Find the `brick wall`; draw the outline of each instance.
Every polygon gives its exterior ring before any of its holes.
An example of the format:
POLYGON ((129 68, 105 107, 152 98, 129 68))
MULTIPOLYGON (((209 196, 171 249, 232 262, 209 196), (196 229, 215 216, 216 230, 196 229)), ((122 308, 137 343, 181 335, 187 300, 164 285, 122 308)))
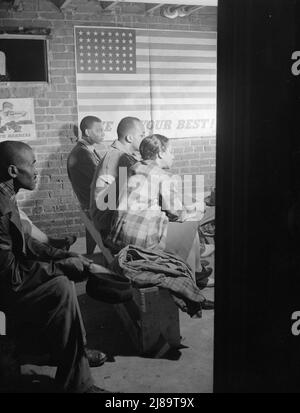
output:
MULTIPOLYGON (((75 53, 73 31, 74 25, 98 25, 169 29, 216 31, 216 9, 210 7, 210 13, 203 15, 196 13, 190 16, 173 21, 162 17, 157 13, 153 15, 145 15, 142 4, 128 5, 125 13, 118 7, 112 11, 103 12, 96 2, 84 0, 74 0, 64 13, 58 11, 52 3, 46 0, 24 0, 24 12, 10 12, 5 5, 0 6, 0 26, 46 27, 51 29, 51 38, 49 42, 49 54, 50 80, 49 84, 20 83, 6 86, 0 83, 0 98, 12 98, 33 97, 35 108, 37 140, 30 142, 36 153, 40 175, 39 187, 33 192, 20 193, 19 198, 23 209, 41 229, 52 235, 63 235, 72 233, 83 235, 83 227, 78 214, 78 206, 69 182, 66 169, 66 159, 76 139, 74 132, 77 120, 75 73, 75 53)), ((207 190, 215 183, 215 136, 192 139, 179 139, 172 142, 175 153, 174 173, 204 174, 207 190)), ((104 142, 107 147, 109 142, 104 142)))

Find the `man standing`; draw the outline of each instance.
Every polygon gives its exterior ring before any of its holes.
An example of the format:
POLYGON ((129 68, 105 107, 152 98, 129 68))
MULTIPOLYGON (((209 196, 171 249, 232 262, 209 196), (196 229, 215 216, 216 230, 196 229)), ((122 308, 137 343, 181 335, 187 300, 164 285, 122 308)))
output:
POLYGON ((90 200, 91 184, 97 167, 101 159, 95 148, 94 144, 99 144, 103 141, 104 135, 102 122, 99 118, 92 116, 87 116, 81 121, 80 128, 82 134, 82 138, 77 143, 69 155, 67 162, 67 167, 68 175, 75 193, 80 203, 82 209, 86 212, 88 212, 90 207, 90 200))
POLYGON ((34 153, 29 146, 21 142, 5 141, 0 144, 0 309, 12 316, 19 326, 28 322, 39 330, 47 340, 52 357, 56 362, 58 367, 55 379, 58 389, 67 392, 86 393, 105 392, 94 386, 85 349, 84 334, 79 307, 74 289, 68 277, 73 280, 81 280, 91 266, 91 262, 82 256, 61 250, 42 244, 23 232, 21 221, 15 197, 20 189, 34 190, 36 184, 37 176, 34 153))
POLYGON ((97 168, 94 177, 91 187, 91 205, 90 212, 96 229, 104 234, 110 229, 110 222, 112 215, 112 211, 107 210, 103 211, 99 208, 102 198, 102 194, 106 191, 108 187, 112 186, 114 191, 116 191, 116 199, 118 198, 116 181, 119 177, 119 168, 126 168, 128 169, 140 159, 139 147, 141 142, 145 136, 145 129, 142 122, 138 118, 130 117, 126 117, 119 122, 117 130, 118 139, 113 143, 97 168))

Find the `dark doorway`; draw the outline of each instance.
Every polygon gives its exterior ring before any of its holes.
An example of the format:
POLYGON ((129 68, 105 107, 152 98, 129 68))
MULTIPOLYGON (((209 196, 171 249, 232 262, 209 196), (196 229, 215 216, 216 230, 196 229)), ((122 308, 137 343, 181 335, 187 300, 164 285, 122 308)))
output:
POLYGON ((214 384, 216 392, 299 392, 300 374, 299 338, 292 335, 292 314, 300 308, 299 233, 297 235, 297 216, 299 209, 299 144, 297 121, 299 117, 299 96, 300 78, 296 78, 291 71, 293 50, 300 50, 300 38, 297 26, 300 17, 299 6, 295 0, 220 0, 218 11, 218 97, 217 166, 216 263, 217 279, 216 290, 215 369, 214 384))

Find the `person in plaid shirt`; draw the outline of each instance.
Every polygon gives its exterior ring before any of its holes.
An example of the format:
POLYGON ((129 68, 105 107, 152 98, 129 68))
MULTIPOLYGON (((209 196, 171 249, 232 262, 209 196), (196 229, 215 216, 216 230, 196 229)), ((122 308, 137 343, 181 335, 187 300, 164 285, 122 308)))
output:
MULTIPOLYGON (((119 203, 113 217, 110 233, 106 240, 107 244, 115 246, 116 250, 121 249, 128 245, 134 245, 149 249, 160 249, 170 253, 176 254, 188 262, 195 273, 201 274, 203 270, 200 257, 200 243, 197 229, 204 212, 204 206, 199 218, 195 220, 195 211, 191 212, 183 205, 176 188, 177 186, 172 175, 166 170, 172 167, 173 157, 168 138, 161 135, 155 134, 144 139, 140 146, 142 161, 137 163, 130 168, 127 184, 120 190, 119 203)), ((207 285, 206 279, 203 286, 207 285)))

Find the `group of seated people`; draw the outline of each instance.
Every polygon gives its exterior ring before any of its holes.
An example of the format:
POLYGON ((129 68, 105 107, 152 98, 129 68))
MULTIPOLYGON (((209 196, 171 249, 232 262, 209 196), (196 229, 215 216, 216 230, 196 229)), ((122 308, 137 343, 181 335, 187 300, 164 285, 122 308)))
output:
POLYGON ((199 235, 199 227, 206 216, 204 203, 185 206, 178 192, 173 177, 168 170, 172 167, 173 157, 170 141, 167 137, 156 134, 145 137, 145 128, 139 118, 127 117, 120 121, 117 128, 117 139, 101 159, 94 146, 103 140, 104 134, 101 120, 95 117, 89 116, 83 119, 80 126, 82 137, 69 155, 68 162, 68 174, 74 190, 82 208, 92 221, 95 227, 101 234, 105 244, 115 253, 129 244, 151 249, 158 248, 178 255, 190 265, 194 272, 196 281, 199 287, 213 286, 213 279, 209 278, 212 269, 204 267, 200 260, 214 251, 213 245, 201 245, 199 235))
MULTIPOLYGON (((193 268, 197 285, 201 288, 214 285, 209 278, 210 273, 203 264, 203 257, 214 251, 208 248, 204 251, 200 244, 199 233, 199 223, 205 214, 204 206, 195 214, 195 209, 182 205, 167 169, 171 167, 173 159, 169 139, 160 135, 145 136, 144 126, 139 119, 130 117, 120 120, 117 131, 118 138, 102 158, 94 147, 102 141, 104 136, 103 125, 100 119, 87 115, 80 124, 82 136, 69 155, 67 166, 70 180, 81 207, 100 233, 105 243, 114 254, 129 244, 151 249, 158 248, 179 256, 193 268), (113 207, 106 208, 112 201, 113 207)), ((87 273, 98 273, 102 269, 86 257, 68 250, 77 237, 59 239, 51 238, 37 228, 17 205, 16 196, 20 189, 34 190, 37 183, 36 159, 32 148, 24 143, 13 141, 0 142, 0 310, 13 317, 17 324, 29 323, 42 331, 48 342, 52 357, 58 366, 55 381, 58 391, 84 393, 107 392, 94 385, 89 366, 100 366, 105 360, 105 354, 87 348, 84 328, 75 291, 71 282, 85 279, 87 273)), ((211 309, 213 304, 207 300, 207 308, 211 309)))

